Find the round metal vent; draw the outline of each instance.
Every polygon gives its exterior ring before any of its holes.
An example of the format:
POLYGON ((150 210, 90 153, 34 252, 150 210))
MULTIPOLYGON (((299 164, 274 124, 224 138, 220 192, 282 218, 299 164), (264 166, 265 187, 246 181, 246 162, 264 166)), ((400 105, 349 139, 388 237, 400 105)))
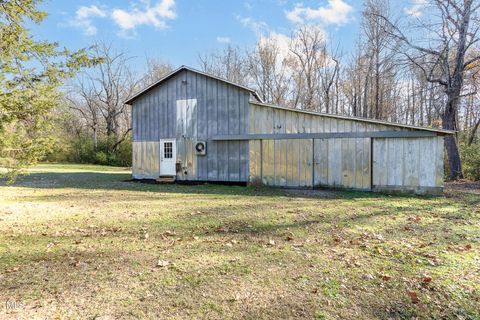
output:
POLYGON ((198 141, 195 146, 195 150, 197 155, 206 155, 206 142, 204 141, 198 141))

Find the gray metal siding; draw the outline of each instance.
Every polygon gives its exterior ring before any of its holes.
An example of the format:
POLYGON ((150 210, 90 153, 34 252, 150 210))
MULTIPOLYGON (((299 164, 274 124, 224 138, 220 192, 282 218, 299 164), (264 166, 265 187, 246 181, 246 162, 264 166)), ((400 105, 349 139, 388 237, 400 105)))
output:
POLYGON ((136 172, 142 172, 141 178, 157 178, 159 157, 158 152, 158 147, 152 147, 151 143, 159 143, 160 139, 176 138, 177 144, 177 160, 182 162, 183 170, 177 174, 177 179, 184 180, 239 181, 246 182, 249 176, 248 141, 207 141, 207 156, 196 156, 194 149, 195 142, 199 140, 208 140, 213 136, 219 134, 240 134, 248 132, 249 118, 249 102, 250 92, 227 83, 187 70, 183 70, 157 87, 138 97, 134 102, 132 108, 133 143, 135 152, 143 156, 133 156, 133 165, 134 177, 136 172), (185 102, 181 101, 186 101, 187 126, 183 128, 177 120, 177 107, 185 102))
MULTIPOLYGON (((431 137, 374 138, 368 137, 352 137, 320 139, 263 139, 250 141, 250 182, 274 186, 301 187, 319 186, 345 188, 362 190, 427 191, 437 191, 443 187, 443 136, 431 137), (372 142, 374 151, 372 156, 372 142)), ((304 114, 298 112, 250 104, 250 134, 267 134, 330 133, 343 132, 354 133, 394 131, 410 132, 415 129, 363 122, 358 120, 340 119, 318 115, 304 114)))
POLYGON ((373 144, 374 155, 373 164, 373 187, 382 190, 392 188, 401 188, 405 190, 415 190, 422 187, 443 187, 443 154, 444 150, 443 141, 443 137, 427 137, 423 138, 400 138, 396 139, 386 138, 375 138, 373 144))

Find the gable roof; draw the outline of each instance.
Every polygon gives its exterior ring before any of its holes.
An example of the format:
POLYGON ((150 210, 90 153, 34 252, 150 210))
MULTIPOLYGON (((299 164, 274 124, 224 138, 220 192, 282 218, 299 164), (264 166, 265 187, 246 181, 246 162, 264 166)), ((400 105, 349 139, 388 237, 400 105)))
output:
POLYGON ((409 129, 427 131, 439 133, 440 135, 453 134, 456 132, 450 130, 433 128, 417 126, 412 125, 408 125, 380 120, 360 117, 348 116, 333 114, 310 111, 303 110, 280 106, 275 105, 261 102, 255 102, 251 101, 250 104, 266 107, 296 112, 300 113, 339 119, 357 121, 368 123, 385 125, 409 129))
POLYGON ((237 84, 225 79, 203 72, 187 66, 183 65, 168 74, 154 83, 147 87, 134 94, 131 98, 130 98, 124 103, 131 105, 134 100, 156 87, 180 72, 185 70, 212 78, 226 83, 245 90, 253 94, 257 100, 263 103, 262 99, 260 97, 256 91, 252 89, 242 85, 237 84))

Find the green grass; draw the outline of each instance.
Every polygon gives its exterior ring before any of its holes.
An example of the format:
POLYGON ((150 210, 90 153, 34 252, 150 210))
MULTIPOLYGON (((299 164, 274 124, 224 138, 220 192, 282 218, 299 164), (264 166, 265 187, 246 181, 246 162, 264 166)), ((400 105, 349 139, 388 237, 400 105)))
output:
POLYGON ((138 318, 227 318, 267 319, 290 318, 325 319, 447 318, 480 319, 480 192, 473 190, 447 190, 445 197, 390 196, 366 193, 320 191, 316 193, 263 188, 210 185, 155 185, 130 182, 130 172, 122 168, 82 165, 43 164, 32 169, 30 175, 21 178, 12 186, 0 183, 0 318, 92 318, 103 316, 113 319, 138 318), (7 308, 6 301, 18 301, 17 308, 7 308), (418 296, 418 303, 412 303, 412 292, 418 296))

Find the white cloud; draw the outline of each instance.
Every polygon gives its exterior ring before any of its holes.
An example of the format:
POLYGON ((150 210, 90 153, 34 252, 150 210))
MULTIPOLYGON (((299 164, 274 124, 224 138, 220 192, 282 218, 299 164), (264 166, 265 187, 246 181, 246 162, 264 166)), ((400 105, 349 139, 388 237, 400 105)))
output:
POLYGON ((427 0, 413 0, 412 6, 409 8, 405 8, 405 13, 410 16, 415 17, 419 17, 422 15, 422 11, 426 5, 427 4, 427 0))
POLYGON ((219 36, 216 39, 216 41, 220 43, 227 44, 231 42, 231 39, 229 37, 219 36))
POLYGON ((350 21, 350 14, 354 8, 343 0, 328 0, 328 6, 321 6, 317 8, 305 7, 301 4, 297 5, 293 10, 285 12, 287 19, 295 23, 302 24, 308 22, 316 22, 327 25, 330 24, 341 25, 350 21))
POLYGON ((76 27, 83 29, 84 34, 90 36, 97 34, 97 29, 93 23, 92 18, 103 18, 107 16, 107 13, 102 9, 94 5, 89 6, 82 6, 76 11, 75 16, 71 24, 76 27))
POLYGON ((258 35, 264 34, 264 33, 268 31, 269 28, 267 23, 263 21, 257 21, 253 19, 250 17, 246 17, 236 16, 237 20, 245 27, 250 29, 256 33, 258 35))
POLYGON ((139 9, 137 5, 132 10, 114 9, 111 16, 115 23, 123 30, 131 30, 140 25, 147 25, 152 26, 158 29, 164 29, 167 27, 166 20, 171 20, 176 18, 175 4, 175 0, 161 0, 152 6, 149 0, 142 0, 143 8, 139 9))
POLYGON ((292 39, 288 36, 284 34, 275 32, 271 32, 267 35, 261 35, 258 40, 261 47, 270 47, 273 43, 278 50, 279 60, 280 61, 287 59, 291 55, 290 46, 292 39))

